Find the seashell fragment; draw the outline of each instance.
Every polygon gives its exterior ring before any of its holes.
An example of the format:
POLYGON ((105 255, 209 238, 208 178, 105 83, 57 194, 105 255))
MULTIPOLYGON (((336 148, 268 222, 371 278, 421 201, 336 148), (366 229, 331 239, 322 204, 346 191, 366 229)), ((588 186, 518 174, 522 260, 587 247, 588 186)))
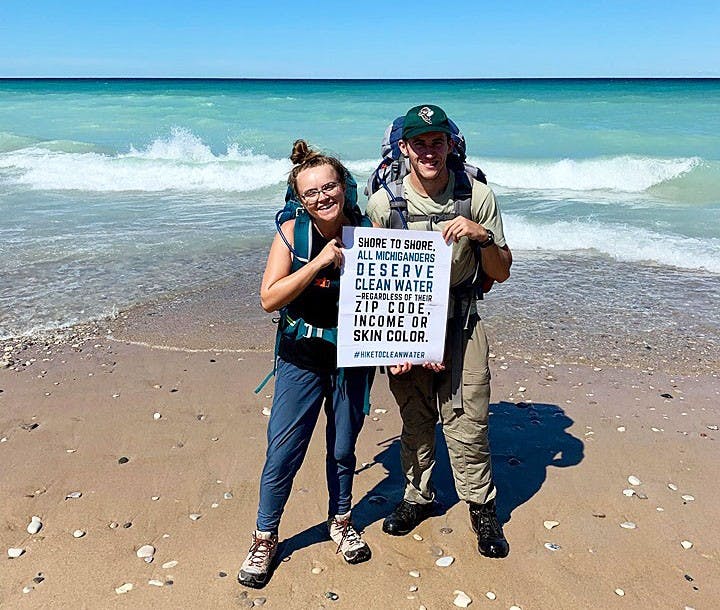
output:
POLYGON ((138 548, 136 552, 137 557, 143 559, 148 558, 153 556, 156 550, 155 547, 149 544, 145 544, 138 548))
POLYGON ((160 580, 154 579, 152 579, 148 581, 148 585, 160 587, 164 586, 164 582, 160 580))
POLYGON ((549 543, 549 542, 544 544, 545 548, 552 551, 556 551, 561 549, 562 548, 559 544, 553 543, 549 543))
POLYGON ((450 556, 444 556, 436 560, 435 564, 439 567, 449 567, 454 561, 454 557, 450 556))
POLYGON ((158 412, 155 412, 153 415, 153 419, 156 421, 160 420, 162 418, 162 414, 158 412))
POLYGON ((673 491, 677 491, 678 490, 678 486, 673 483, 668 483, 667 487, 671 490, 673 491))
POLYGON ((320 567, 316 566, 311 569, 311 573, 317 575, 322 573, 323 571, 324 570, 320 567))
POLYGON ((617 429, 618 432, 624 432, 626 431, 626 427, 624 426, 618 426, 617 429))
POLYGON ((633 497, 631 496, 635 495, 635 491, 632 489, 624 489, 623 492, 624 495, 628 497, 633 497))
POLYGON ((686 502, 694 501, 695 500, 694 496, 687 494, 683 495, 680 497, 686 502))
POLYGON ((422 541, 423 539, 424 538, 420 535, 416 533, 414 535, 413 533, 413 538, 417 541, 422 541))
POLYGON ((8 557, 12 559, 20 557, 26 551, 22 548, 17 548, 11 547, 7 549, 7 553, 8 557))
POLYGON ((27 532, 32 535, 36 534, 42 527, 42 523, 40 517, 36 516, 32 516, 31 520, 27 527, 27 532))
POLYGON ((636 529, 636 524, 632 522, 627 521, 620 524, 620 527, 627 529, 636 529))
POLYGON ((636 486, 641 484, 641 482, 639 478, 633 475, 630 475, 627 480, 630 485, 636 486))
POLYGON ((81 497, 82 496, 82 492, 78 491, 73 491, 66 495, 65 500, 72 499, 76 499, 81 497))
POLYGON ((490 600, 494 600, 496 599, 496 595, 494 592, 490 591, 489 591, 484 595, 490 600))
POLYGON ((453 602, 454 605, 461 608, 466 608, 472 603, 472 599, 464 592, 459 590, 456 590, 452 593, 456 596, 453 602))
POLYGON ((620 588, 616 588, 614 592, 615 592, 617 596, 623 597, 625 594, 624 590, 620 588))
POLYGON ((190 514, 189 517, 191 520, 196 521, 200 519, 202 515, 197 513, 192 513, 194 514, 190 514))
POLYGON ((116 588, 115 590, 117 594, 124 594, 132 590, 133 588, 133 584, 131 583, 124 583, 124 584, 116 588))
POLYGON ((81 538, 85 536, 86 534, 85 530, 77 529, 73 532, 73 537, 77 538, 81 538))
POLYGON ((417 570, 411 570, 408 575, 414 578, 419 578, 420 576, 420 572, 417 570))
POLYGON ((547 520, 543 522, 544 527, 549 530, 550 530, 559 525, 558 521, 551 520, 547 520))
POLYGON ((681 543, 682 547, 686 550, 688 550, 692 548, 693 547, 693 543, 687 540, 683 540, 681 543))
POLYGON ((270 416, 271 412, 271 408, 267 407, 263 407, 262 411, 262 415, 266 416, 270 416))

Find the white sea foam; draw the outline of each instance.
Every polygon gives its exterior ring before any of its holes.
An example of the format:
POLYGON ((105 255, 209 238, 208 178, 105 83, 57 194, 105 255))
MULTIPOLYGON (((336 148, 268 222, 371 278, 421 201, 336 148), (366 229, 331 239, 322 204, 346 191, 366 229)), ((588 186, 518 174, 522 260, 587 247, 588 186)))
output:
POLYGON ((4 181, 37 190, 75 190, 97 192, 137 191, 153 192, 162 191, 215 191, 244 192, 268 187, 284 181, 290 168, 290 161, 283 159, 276 159, 244 150, 236 143, 229 145, 225 154, 216 154, 196 136, 184 129, 174 129, 169 137, 157 139, 142 151, 132 148, 128 154, 110 155, 91 152, 86 153, 53 151, 39 145, 0 154, 0 169, 6 169, 4 181))
POLYGON ((540 191, 550 190, 583 191, 609 191, 625 193, 639 193, 657 185, 685 175, 701 164, 702 160, 696 157, 668 159, 626 156, 581 160, 565 159, 558 161, 501 161, 473 158, 469 160, 483 169, 492 184, 511 189, 533 190, 540 191))
POLYGON ((699 239, 657 232, 621 224, 612 224, 589 220, 557 221, 543 222, 512 214, 505 214, 503 218, 505 233, 514 250, 572 251, 593 250, 607 255, 617 260, 632 262, 650 262, 682 268, 704 270, 720 274, 720 239, 699 239))

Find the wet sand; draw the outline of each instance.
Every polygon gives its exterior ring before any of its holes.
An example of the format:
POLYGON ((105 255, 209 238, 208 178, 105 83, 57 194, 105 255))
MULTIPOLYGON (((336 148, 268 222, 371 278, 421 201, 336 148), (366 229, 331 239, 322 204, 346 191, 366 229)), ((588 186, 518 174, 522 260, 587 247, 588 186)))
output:
MULTIPOLYGON (((3 568, 0 572, 0 608, 54 608, 77 607, 235 608, 263 602, 267 608, 452 608, 456 590, 464 591, 478 608, 713 608, 720 597, 720 501, 716 470, 720 417, 720 382, 712 367, 699 371, 647 360, 610 367, 605 359, 557 348, 521 350, 495 312, 488 317, 494 345, 491 438, 499 507, 512 551, 506 560, 489 560, 478 555, 465 506, 454 496, 446 454, 440 450, 436 479, 444 513, 421 524, 413 535, 395 539, 381 532, 382 519, 402 496, 398 454, 399 417, 383 376, 378 376, 372 395, 373 410, 359 439, 354 515, 374 553, 371 562, 354 567, 344 563, 325 534, 324 446, 321 420, 281 523, 282 559, 270 583, 261 592, 242 588, 235 579, 254 524, 266 420, 261 411, 271 403, 272 383, 257 396, 251 391, 271 366, 272 318, 259 313, 251 295, 234 300, 228 287, 215 290, 135 309, 113 320, 73 331, 61 340, 11 342, 0 375, 0 540, 3 568), (137 557, 136 550, 146 543, 157 548, 151 564, 137 557), (42 529, 34 535, 25 531, 33 515, 41 517, 42 529), (438 553, 455 558, 450 567, 435 566, 438 553), (11 546, 25 552, 12 560, 6 554, 11 546), (134 587, 124 594, 115 590, 128 582, 134 587), (549 530, 544 521, 559 522, 549 530)), ((552 345, 548 333, 537 337, 537 346, 552 345)))

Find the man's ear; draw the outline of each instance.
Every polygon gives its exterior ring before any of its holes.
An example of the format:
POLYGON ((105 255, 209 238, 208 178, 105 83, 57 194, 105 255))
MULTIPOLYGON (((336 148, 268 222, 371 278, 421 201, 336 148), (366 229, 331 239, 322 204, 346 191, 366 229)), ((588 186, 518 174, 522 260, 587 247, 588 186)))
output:
POLYGON ((403 155, 403 156, 407 157, 408 155, 407 148, 407 144, 405 140, 401 139, 398 141, 398 145, 400 150, 403 155))

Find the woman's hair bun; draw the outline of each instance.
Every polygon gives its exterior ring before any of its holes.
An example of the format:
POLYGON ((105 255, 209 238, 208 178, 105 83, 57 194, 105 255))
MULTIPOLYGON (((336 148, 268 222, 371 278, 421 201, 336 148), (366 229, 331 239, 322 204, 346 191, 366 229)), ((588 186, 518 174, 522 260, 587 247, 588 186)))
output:
POLYGON ((319 154, 310 148, 305 140, 301 139, 295 141, 293 147, 290 157, 290 159, 294 165, 300 165, 319 154))

